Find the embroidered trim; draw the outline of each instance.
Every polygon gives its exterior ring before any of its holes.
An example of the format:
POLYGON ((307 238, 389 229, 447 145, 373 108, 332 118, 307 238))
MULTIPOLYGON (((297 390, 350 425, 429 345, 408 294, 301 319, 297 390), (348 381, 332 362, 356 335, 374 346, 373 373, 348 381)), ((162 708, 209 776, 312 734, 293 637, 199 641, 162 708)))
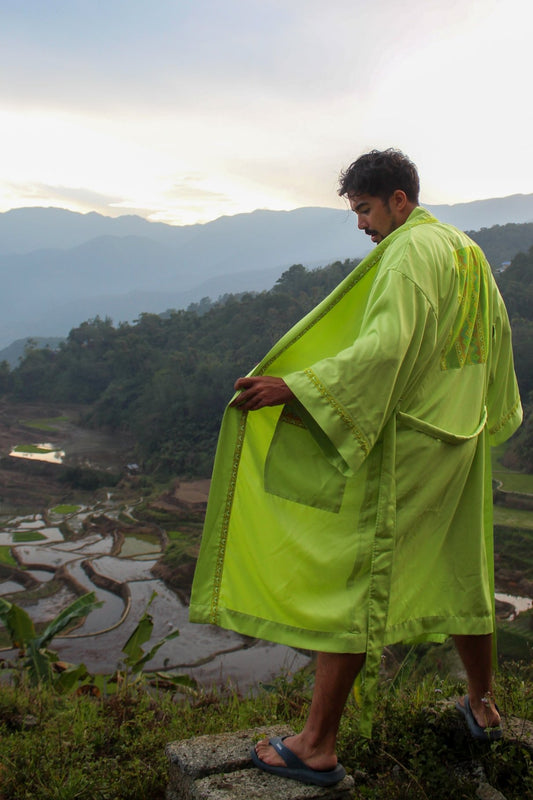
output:
POLYGON ((280 421, 305 429, 307 427, 301 418, 295 413, 287 410, 287 407, 285 406, 280 416, 280 421))
POLYGON ((489 433, 492 435, 500 431, 509 421, 513 417, 520 406, 521 401, 519 399, 512 408, 500 421, 497 425, 492 428, 489 428, 489 433))
POLYGON ((370 452, 370 447, 366 438, 354 424, 353 421, 343 408, 330 393, 325 385, 323 384, 312 370, 308 368, 303 371, 306 376, 310 379, 320 393, 329 403, 340 417, 348 429, 349 429, 366 456, 370 452))
POLYGON ((222 521, 221 533, 219 543, 213 583, 213 591, 209 619, 212 624, 218 624, 218 607, 224 560, 232 508, 236 487, 238 470, 244 439, 248 412, 242 412, 233 456, 231 474, 222 521))

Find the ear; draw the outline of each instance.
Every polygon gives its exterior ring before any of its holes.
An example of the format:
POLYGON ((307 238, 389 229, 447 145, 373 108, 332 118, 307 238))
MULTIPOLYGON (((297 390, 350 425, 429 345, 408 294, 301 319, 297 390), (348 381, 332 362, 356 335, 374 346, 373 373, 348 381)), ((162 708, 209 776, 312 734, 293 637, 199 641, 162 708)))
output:
POLYGON ((399 212, 405 211, 409 202, 406 194, 402 189, 398 189, 393 192, 391 199, 392 205, 395 210, 399 212))

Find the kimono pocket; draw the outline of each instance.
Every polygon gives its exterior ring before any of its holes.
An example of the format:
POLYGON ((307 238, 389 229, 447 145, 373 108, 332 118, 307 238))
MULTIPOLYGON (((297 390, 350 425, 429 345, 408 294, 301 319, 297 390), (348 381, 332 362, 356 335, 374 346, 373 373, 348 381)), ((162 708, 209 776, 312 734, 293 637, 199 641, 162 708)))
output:
POLYGON ((336 513, 340 510, 346 483, 346 477, 326 455, 323 449, 301 419, 285 408, 278 421, 265 462, 264 479, 265 491, 269 493, 301 504, 336 513))

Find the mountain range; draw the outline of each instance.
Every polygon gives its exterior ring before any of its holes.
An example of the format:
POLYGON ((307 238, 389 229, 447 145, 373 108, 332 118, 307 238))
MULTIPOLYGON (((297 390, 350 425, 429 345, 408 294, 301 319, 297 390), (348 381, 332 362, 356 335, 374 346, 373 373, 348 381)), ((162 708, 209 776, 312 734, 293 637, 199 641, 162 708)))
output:
MULTIPOLYGON (((311 207, 287 211, 262 210, 220 218, 204 224, 174 226, 129 215, 113 218, 94 213, 82 214, 57 208, 22 208, 0 213, 0 349, 21 338, 65 336, 71 328, 94 316, 109 317, 115 322, 135 320, 142 312, 160 313, 169 308, 184 308, 206 296, 214 299, 225 293, 266 290, 295 262, 310 268, 345 259, 363 257, 373 246, 358 230, 350 210, 311 207)), ((533 193, 451 205, 425 206, 440 219, 466 230, 477 230, 499 224, 533 222, 533 193)))

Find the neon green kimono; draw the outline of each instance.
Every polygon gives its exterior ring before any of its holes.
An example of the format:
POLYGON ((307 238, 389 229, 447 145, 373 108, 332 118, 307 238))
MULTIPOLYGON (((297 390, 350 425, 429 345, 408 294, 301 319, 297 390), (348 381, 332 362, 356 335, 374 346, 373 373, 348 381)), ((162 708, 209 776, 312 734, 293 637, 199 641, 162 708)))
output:
MULTIPOLYGON (((404 225, 391 234, 323 301, 282 338, 251 373, 281 376, 297 398, 287 405, 246 412, 228 407, 222 424, 202 543, 191 596, 190 621, 212 623, 255 637, 323 652, 366 652, 364 695, 372 701, 383 646, 402 641, 441 641, 451 634, 484 634, 494 631, 490 445, 502 442, 521 424, 521 407, 513 367, 510 330, 505 308, 482 252, 464 233, 441 223, 418 206, 404 225)), ((361 727, 369 731, 370 711, 361 727)))

